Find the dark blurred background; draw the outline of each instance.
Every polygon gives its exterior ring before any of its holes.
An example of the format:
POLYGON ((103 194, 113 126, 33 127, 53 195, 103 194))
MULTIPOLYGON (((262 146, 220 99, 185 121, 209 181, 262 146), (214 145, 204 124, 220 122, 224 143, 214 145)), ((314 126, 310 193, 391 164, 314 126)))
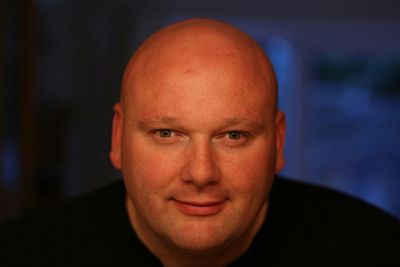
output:
POLYGON ((299 179, 336 188, 382 208, 400 219, 400 144, 398 140, 400 130, 400 0, 367 1, 349 0, 323 1, 312 0, 248 1, 121 0, 1 0, 0 8, 0 221, 16 216, 28 208, 54 203, 58 199, 86 192, 119 178, 120 174, 113 169, 108 159, 113 104, 118 101, 121 76, 130 55, 145 37, 162 26, 183 18, 200 16, 222 19, 239 27, 251 34, 263 46, 275 65, 280 86, 280 107, 287 112, 288 128, 286 156, 287 164, 283 174, 299 179))

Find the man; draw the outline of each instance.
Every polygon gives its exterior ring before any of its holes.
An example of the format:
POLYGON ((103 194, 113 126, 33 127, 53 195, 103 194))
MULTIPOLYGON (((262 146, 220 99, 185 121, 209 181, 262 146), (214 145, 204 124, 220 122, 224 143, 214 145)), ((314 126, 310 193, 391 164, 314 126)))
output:
POLYGON ((2 257, 7 263, 96 264, 143 266, 286 266, 302 265, 327 266, 400 265, 400 228, 397 220, 355 199, 327 190, 274 177, 284 166, 283 148, 285 131, 285 118, 283 112, 277 110, 277 85, 271 64, 257 43, 240 30, 221 22, 204 19, 194 19, 180 22, 160 30, 143 43, 130 60, 124 75, 120 103, 115 104, 110 157, 113 165, 122 171, 124 186, 120 182, 85 197, 71 201, 56 209, 47 210, 10 224, 3 226, 0 239, 2 257))
POLYGON ((142 241, 166 266, 203 266, 213 264, 222 267, 246 251, 263 222, 268 208, 267 197, 271 188, 274 173, 283 167, 283 144, 285 125, 283 113, 276 111, 276 83, 271 65, 255 42, 239 31, 224 24, 205 20, 191 20, 168 27, 155 34, 136 52, 128 66, 124 79, 121 103, 115 106, 111 158, 114 166, 122 170, 128 193, 127 208, 131 224, 142 241))

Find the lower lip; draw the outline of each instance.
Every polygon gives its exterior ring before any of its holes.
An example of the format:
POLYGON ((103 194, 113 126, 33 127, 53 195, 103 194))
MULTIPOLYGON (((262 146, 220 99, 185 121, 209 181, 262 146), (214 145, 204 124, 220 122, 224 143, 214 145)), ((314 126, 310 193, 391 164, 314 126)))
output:
POLYGON ((174 200, 175 205, 183 214, 191 216, 209 216, 214 215, 218 213, 223 209, 225 202, 225 201, 220 202, 211 204, 209 205, 194 205, 189 203, 177 201, 178 200, 174 200))

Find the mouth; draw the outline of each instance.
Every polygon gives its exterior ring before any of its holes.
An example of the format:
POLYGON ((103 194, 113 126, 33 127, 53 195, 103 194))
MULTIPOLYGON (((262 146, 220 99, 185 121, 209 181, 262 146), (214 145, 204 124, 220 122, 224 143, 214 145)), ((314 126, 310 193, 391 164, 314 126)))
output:
POLYGON ((226 203, 226 199, 218 201, 206 201, 202 202, 196 201, 190 201, 173 199, 174 204, 179 211, 186 215, 191 216, 211 216, 216 214, 220 212, 224 207, 226 203))

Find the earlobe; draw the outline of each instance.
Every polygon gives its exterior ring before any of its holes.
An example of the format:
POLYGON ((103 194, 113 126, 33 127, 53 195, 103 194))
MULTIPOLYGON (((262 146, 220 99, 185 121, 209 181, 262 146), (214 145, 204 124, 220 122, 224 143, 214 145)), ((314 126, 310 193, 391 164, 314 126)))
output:
POLYGON ((285 113, 281 111, 277 111, 275 126, 276 152, 276 153, 275 173, 277 173, 283 169, 285 163, 284 156, 284 147, 286 131, 286 120, 285 113))
POLYGON ((122 129, 123 131, 123 115, 121 105, 122 104, 118 103, 114 105, 114 113, 112 127, 112 131, 111 150, 109 154, 111 162, 115 168, 120 170, 122 168, 121 151, 122 129))

